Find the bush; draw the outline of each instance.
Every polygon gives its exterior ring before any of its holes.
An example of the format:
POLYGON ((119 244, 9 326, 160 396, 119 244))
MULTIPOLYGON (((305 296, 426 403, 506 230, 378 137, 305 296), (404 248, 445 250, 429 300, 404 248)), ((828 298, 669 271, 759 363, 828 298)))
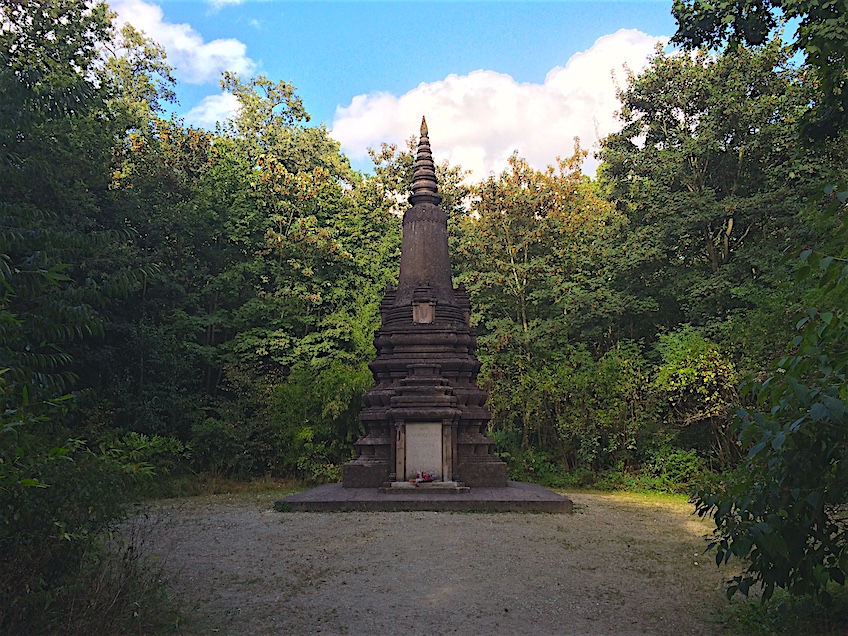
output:
POLYGON ((176 617, 166 597, 160 569, 147 555, 146 545, 157 530, 153 528, 144 529, 134 525, 99 536, 83 545, 78 542, 72 548, 53 541, 35 541, 28 550, 15 552, 0 565, 0 575, 3 579, 0 619, 0 634, 33 634, 104 635, 154 632, 176 617), (41 568, 42 576, 30 589, 18 587, 18 593, 10 592, 13 586, 21 586, 33 571, 32 553, 44 548, 57 567, 41 568))
POLYGON ((657 475, 647 471, 636 471, 610 470, 596 475, 593 486, 599 490, 609 491, 652 492, 675 494, 686 494, 691 492, 691 487, 687 484, 676 482, 667 475, 662 474, 657 475))
POLYGON ((737 392, 738 376, 732 363, 715 345, 704 338, 698 330, 686 325, 677 331, 661 335, 656 346, 662 360, 655 373, 652 383, 653 394, 659 402, 659 411, 672 427, 683 428, 707 422, 711 431, 711 443, 713 455, 723 469, 739 461, 739 448, 733 435, 728 429, 729 415, 739 403, 737 392))
POLYGON ((536 370, 528 370, 514 382, 507 377, 489 378, 490 407, 493 412, 493 424, 501 451, 523 456, 520 461, 527 466, 519 470, 527 472, 571 471, 580 468, 599 471, 610 468, 619 463, 630 464, 634 458, 637 435, 646 422, 643 393, 645 379, 642 369, 644 363, 637 343, 623 342, 596 361, 584 347, 569 347, 558 359, 536 370))
POLYGON ((832 601, 826 604, 821 603, 809 598, 797 598, 781 591, 764 603, 752 599, 730 607, 728 623, 735 632, 749 636, 769 636, 803 634, 807 636, 844 636, 844 625, 848 620, 848 590, 842 587, 830 586, 832 601))
POLYGON ((693 449, 686 450, 665 448, 663 453, 655 453, 643 468, 647 473, 668 483, 675 492, 686 492, 690 490, 706 469, 706 461, 693 449))
POLYGON ((11 400, 0 380, 0 397, 6 398, 0 421, 0 551, 0 633, 118 633, 135 621, 146 622, 149 606, 159 606, 155 598, 159 585, 139 554, 141 536, 131 533, 121 542, 117 531, 126 514, 130 492, 154 473, 150 460, 159 460, 166 466, 187 452, 176 440, 130 433, 113 441, 94 445, 74 436, 61 424, 68 419, 66 407, 74 402, 70 394, 45 401, 11 400))
POLYGON ((324 483, 341 479, 341 465, 353 456, 354 443, 363 432, 357 416, 362 407, 361 396, 373 380, 366 364, 322 359, 309 364, 300 364, 291 370, 285 380, 274 384, 247 367, 227 367, 223 395, 217 400, 215 409, 208 409, 206 418, 192 426, 190 447, 194 466, 200 470, 231 476, 296 476, 310 483, 324 483))
POLYGON ((36 435, 30 431, 32 421, 14 428, 6 426, 0 438, 0 550, 5 555, 0 564, 0 632, 7 633, 109 633, 116 625, 138 613, 129 607, 140 600, 131 589, 136 586, 150 587, 140 575, 142 566, 131 544, 114 550, 107 541, 125 515, 128 488, 136 478, 151 474, 151 467, 137 458, 132 458, 115 445, 94 450, 81 439, 69 439, 60 444, 48 444, 45 429, 55 428, 54 435, 62 430, 42 421, 36 435), (107 589, 112 596, 108 603, 104 594, 107 589))

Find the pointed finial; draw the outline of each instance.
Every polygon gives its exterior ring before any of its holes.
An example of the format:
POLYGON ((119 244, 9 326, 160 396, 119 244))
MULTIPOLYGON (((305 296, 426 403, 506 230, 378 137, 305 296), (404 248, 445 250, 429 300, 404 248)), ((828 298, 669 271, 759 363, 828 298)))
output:
POLYGON ((409 200, 412 205, 427 202, 437 206, 441 203, 442 198, 438 193, 437 181, 435 173, 435 167, 432 157, 428 136, 428 129, 426 123, 426 119, 422 117, 421 133, 416 160, 414 166, 412 190, 409 200))

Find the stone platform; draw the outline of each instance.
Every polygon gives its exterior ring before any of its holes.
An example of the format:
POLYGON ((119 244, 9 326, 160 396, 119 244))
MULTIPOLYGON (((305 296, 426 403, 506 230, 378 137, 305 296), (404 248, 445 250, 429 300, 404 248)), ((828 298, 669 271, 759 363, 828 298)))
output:
POLYGON ((506 487, 478 487, 462 492, 440 492, 436 489, 412 492, 408 489, 397 488, 397 492, 381 492, 376 488, 343 488, 341 484, 329 484, 289 496, 277 502, 275 506, 278 510, 298 512, 373 511, 456 511, 479 512, 537 512, 560 513, 571 512, 573 504, 571 500, 538 485, 509 481, 506 487))

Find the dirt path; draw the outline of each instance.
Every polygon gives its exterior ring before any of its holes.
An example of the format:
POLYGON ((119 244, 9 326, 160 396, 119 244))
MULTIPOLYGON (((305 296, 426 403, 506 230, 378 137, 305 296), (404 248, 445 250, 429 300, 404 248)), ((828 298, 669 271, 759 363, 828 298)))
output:
POLYGON ((722 582, 728 571, 718 571, 709 555, 703 555, 706 524, 694 516, 686 503, 634 495, 573 494, 576 512, 571 515, 439 513, 278 513, 271 510, 272 497, 207 497, 156 504, 152 516, 158 525, 154 547, 177 594, 186 600, 184 634, 264 635, 269 634, 447 634, 698 635, 727 634, 712 616, 722 608, 722 582))

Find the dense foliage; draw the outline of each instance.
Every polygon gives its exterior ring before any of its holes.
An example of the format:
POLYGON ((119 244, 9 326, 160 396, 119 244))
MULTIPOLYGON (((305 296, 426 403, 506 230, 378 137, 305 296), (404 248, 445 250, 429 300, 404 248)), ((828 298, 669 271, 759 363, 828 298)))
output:
MULTIPOLYGON (((360 395, 371 385, 372 339, 384 286, 397 279, 401 216, 411 184, 414 143, 373 150, 374 175, 356 174, 324 126, 311 126, 307 109, 290 83, 225 74, 221 83, 242 105, 234 121, 211 133, 162 116, 175 87, 163 49, 128 25, 116 33, 106 6, 74 0, 5 2, 0 23, 0 255, 0 548, 19 557, 2 565, 0 630, 9 631, 42 612, 46 630, 62 627, 86 582, 75 575, 103 555, 102 535, 119 521, 138 479, 170 470, 203 471, 234 476, 289 475, 316 482, 336 479, 359 434, 360 395)), ((824 189, 845 179, 844 143, 802 144, 798 133, 823 102, 821 68, 794 65, 778 41, 745 36, 749 44, 719 55, 656 53, 647 69, 620 90, 622 130, 602 140, 597 180, 581 175, 582 149, 540 172, 516 154, 503 173, 469 185, 460 166, 436 166, 448 219, 454 278, 469 290, 492 420, 491 433, 513 476, 559 485, 589 483, 697 491, 698 511, 715 517, 717 558, 747 557, 751 566, 730 588, 745 591, 756 582, 805 594, 845 580, 846 321, 845 187, 824 189)), ((714 45, 725 32, 699 40, 714 45)))
MULTIPOLYGON (((811 175, 818 174, 827 181, 815 188, 827 194, 824 204, 792 205, 795 210, 807 209, 805 215, 794 214, 819 231, 792 235, 789 247, 799 255, 794 283, 807 293, 789 295, 782 304, 796 311, 798 334, 791 339, 783 356, 773 360, 768 369, 749 377, 741 387, 750 397, 729 429, 739 448, 748 454, 724 481, 708 480, 694 495, 699 514, 712 516, 716 525, 713 544, 719 565, 734 556, 745 559, 748 565, 727 589, 729 598, 738 591, 746 595, 753 584, 760 584, 765 601, 780 587, 794 596, 812 595, 827 603, 829 584, 844 586, 848 569, 848 529, 845 512, 848 489, 848 400, 845 308, 847 275, 845 241, 846 187, 843 148, 848 109, 846 46, 848 42, 848 11, 844 2, 732 0, 716 3, 693 0, 675 0, 674 11, 679 27, 674 39, 689 47, 729 45, 722 58, 745 53, 739 44, 760 45, 782 23, 792 27, 790 53, 803 52, 813 81, 807 83, 808 98, 794 114, 796 135, 806 143, 793 156, 803 159, 811 175)), ((799 173, 795 167, 788 175, 793 178, 799 173)))
POLYGON ((706 0, 675 0, 672 11, 679 25, 673 40, 689 47, 720 48, 727 42, 733 50, 741 44, 757 46, 763 43, 779 28, 791 29, 791 53, 803 53, 807 65, 817 77, 817 90, 813 100, 813 108, 806 113, 799 131, 811 140, 835 139, 848 122, 848 57, 845 44, 848 39, 848 5, 842 0, 706 0))
MULTIPOLYGON (((164 442, 118 432, 91 439, 91 429, 73 426, 70 411, 86 392, 80 392, 84 342, 102 337, 110 324, 109 309, 127 298, 144 274, 144 269, 129 266, 125 256, 135 234, 124 222, 109 191, 109 168, 115 138, 123 134, 125 124, 107 97, 111 67, 100 64, 98 46, 111 32, 106 7, 73 2, 6 3, 0 33, 0 236, 0 427, 0 548, 4 555, 0 569, 0 630, 6 633, 27 633, 34 628, 69 632, 119 629, 132 615, 133 593, 126 576, 138 563, 127 551, 119 569, 104 569, 97 564, 121 564, 104 553, 103 535, 122 515, 125 494, 134 480, 151 473, 146 451, 164 442)), ((173 448, 182 453, 182 444, 172 439, 173 448)))
POLYGON ((695 495, 699 514, 713 514, 716 524, 715 543, 717 564, 734 556, 749 559, 748 567, 727 590, 730 596, 738 590, 746 594, 754 583, 762 584, 764 598, 768 599, 776 587, 786 589, 793 595, 813 594, 827 599, 827 583, 845 584, 848 567, 848 520, 846 516, 846 494, 848 490, 848 326, 844 310, 848 303, 848 257, 844 240, 844 217, 848 192, 831 189, 830 215, 838 217, 842 247, 836 255, 806 250, 801 254, 797 280, 812 278, 816 283, 807 297, 816 305, 799 313, 798 334, 791 341, 787 355, 774 362, 764 377, 750 378, 743 387, 752 394, 752 407, 740 410, 733 426, 741 447, 748 450, 746 459, 725 483, 706 483, 695 495))

